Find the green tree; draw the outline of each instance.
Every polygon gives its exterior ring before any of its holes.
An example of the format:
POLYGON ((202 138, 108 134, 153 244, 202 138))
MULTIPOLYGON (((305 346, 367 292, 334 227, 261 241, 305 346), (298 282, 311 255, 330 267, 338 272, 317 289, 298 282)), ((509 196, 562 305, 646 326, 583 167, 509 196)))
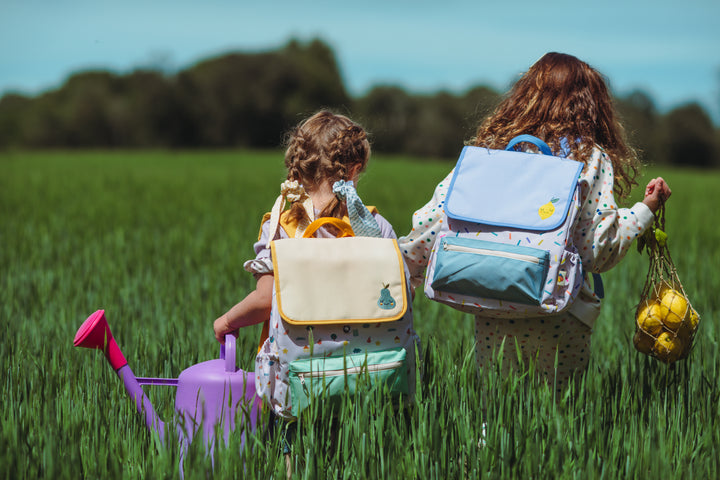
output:
POLYGON ((635 90, 624 97, 616 98, 616 104, 629 141, 643 162, 653 164, 662 162, 667 160, 661 151, 661 141, 658 130, 660 119, 653 101, 648 94, 640 90, 635 90))
POLYGON ((198 130, 198 142, 205 145, 224 146, 246 145, 263 147, 276 146, 280 143, 282 134, 306 115, 323 107, 334 108, 344 108, 350 101, 342 82, 332 51, 317 39, 305 45, 293 40, 284 48, 278 51, 251 54, 235 53, 204 61, 181 73, 178 79, 178 86, 181 98, 189 104, 189 111, 198 130))
POLYGON ((367 94, 356 101, 355 111, 358 118, 370 133, 374 150, 389 153, 397 153, 404 152, 412 132, 412 120, 418 115, 419 109, 418 102, 402 89, 396 86, 375 86, 367 94))
POLYGON ((32 104, 32 99, 22 95, 14 93, 9 93, 0 98, 0 147, 15 146, 19 146, 25 143, 23 122, 24 123, 25 114, 32 104))
MULTIPOLYGON (((277 50, 251 53, 232 53, 204 60, 174 75, 151 69, 137 70, 125 75, 102 71, 86 71, 73 74, 60 88, 31 97, 10 93, 0 98, 0 146, 55 147, 278 147, 283 134, 301 119, 322 108, 329 108, 351 115, 369 130, 375 151, 454 159, 464 143, 474 136, 477 126, 497 105, 501 97, 495 90, 484 86, 474 87, 459 95, 442 91, 432 94, 410 94, 398 86, 379 85, 354 100, 348 95, 332 49, 319 38, 306 42, 292 40, 277 50)), ((659 115, 651 96, 639 90, 616 100, 630 141, 645 162, 720 166, 720 131, 713 126, 706 112, 697 103, 682 107, 664 115, 659 115)))
POLYGON ((669 163, 676 165, 688 165, 702 167, 720 166, 720 162, 718 158, 718 147, 716 143, 716 133, 709 116, 698 103, 691 103, 675 109, 668 113, 663 120, 661 132, 664 143, 664 147, 669 163))
POLYGON ((456 158, 465 141, 472 137, 479 122, 489 113, 499 100, 499 95, 488 87, 476 87, 459 96, 446 92, 439 92, 433 95, 411 95, 398 86, 377 86, 356 101, 356 111, 372 133, 374 149, 384 152, 412 154, 418 156, 452 159, 456 158))
POLYGON ((453 159, 457 157, 462 148, 467 128, 465 121, 465 107, 457 97, 445 92, 440 92, 432 96, 417 97, 420 108, 417 115, 412 120, 413 127, 405 146, 405 152, 414 155, 453 159))

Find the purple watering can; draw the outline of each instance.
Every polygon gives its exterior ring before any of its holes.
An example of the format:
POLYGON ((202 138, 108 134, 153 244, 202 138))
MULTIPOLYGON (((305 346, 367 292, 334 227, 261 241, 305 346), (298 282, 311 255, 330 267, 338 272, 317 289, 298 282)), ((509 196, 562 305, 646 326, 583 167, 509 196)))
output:
MULTIPOLYGON (((164 443, 165 424, 157 415, 149 398, 142 389, 142 385, 161 385, 177 387, 175 409, 180 419, 176 434, 181 445, 180 472, 185 451, 202 424, 206 449, 212 457, 214 446, 214 437, 218 424, 224 433, 224 439, 227 445, 230 432, 236 428, 236 413, 238 422, 251 422, 245 426, 246 430, 254 431, 259 414, 261 401, 255 392, 255 372, 246 372, 236 367, 236 338, 232 335, 227 335, 225 345, 220 347, 220 358, 203 362, 192 366, 181 372, 178 378, 147 378, 135 376, 112 335, 103 310, 98 310, 88 317, 78 330, 74 339, 74 346, 103 350, 105 356, 123 383, 128 394, 135 402, 138 412, 144 415, 146 425, 150 431, 156 432, 164 443)), ((241 441, 244 446, 244 434, 241 441)))

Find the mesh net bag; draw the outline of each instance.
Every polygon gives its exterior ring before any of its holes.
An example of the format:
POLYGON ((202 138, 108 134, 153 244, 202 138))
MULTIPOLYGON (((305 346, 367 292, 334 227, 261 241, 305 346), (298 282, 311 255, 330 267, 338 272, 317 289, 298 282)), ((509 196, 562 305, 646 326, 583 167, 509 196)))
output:
POLYGON ((646 249, 650 258, 649 269, 636 312, 636 329, 633 339, 633 344, 637 350, 668 364, 686 358, 690 353, 700 318, 697 312, 693 309, 681 283, 669 252, 665 230, 665 209, 662 205, 656 214, 654 225, 638 241, 638 251, 646 249))

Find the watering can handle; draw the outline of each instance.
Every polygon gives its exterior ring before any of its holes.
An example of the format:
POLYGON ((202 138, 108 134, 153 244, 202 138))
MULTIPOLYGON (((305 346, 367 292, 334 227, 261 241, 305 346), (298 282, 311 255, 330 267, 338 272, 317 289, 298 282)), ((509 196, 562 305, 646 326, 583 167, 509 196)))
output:
POLYGON ((225 344, 220 346, 220 359, 225 361, 225 372, 234 372, 237 370, 236 365, 236 337, 231 334, 226 334, 225 339, 225 344))

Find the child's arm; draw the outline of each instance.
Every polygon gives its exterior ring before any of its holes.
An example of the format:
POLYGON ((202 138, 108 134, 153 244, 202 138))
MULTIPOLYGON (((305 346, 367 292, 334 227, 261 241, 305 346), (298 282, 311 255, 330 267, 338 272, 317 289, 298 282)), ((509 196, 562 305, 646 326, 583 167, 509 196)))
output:
POLYGON ((581 256, 584 268, 596 273, 602 273, 617 265, 624 257, 637 237, 653 224, 654 212, 659 206, 661 194, 663 201, 669 196, 669 189, 662 179, 654 179, 648 184, 645 201, 634 204, 631 208, 618 208, 613 191, 614 182, 612 165, 610 159, 598 149, 594 152, 591 160, 581 177, 581 184, 583 188, 583 207, 574 234, 574 242, 581 256))
POLYGON ((274 281, 274 276, 271 274, 264 274, 259 277, 257 281, 256 289, 249 294, 240 302, 234 306, 227 312, 216 320, 213 326, 216 338, 220 343, 224 344, 224 339, 226 334, 235 332, 240 328, 260 323, 269 319, 272 306, 272 293, 274 281))

